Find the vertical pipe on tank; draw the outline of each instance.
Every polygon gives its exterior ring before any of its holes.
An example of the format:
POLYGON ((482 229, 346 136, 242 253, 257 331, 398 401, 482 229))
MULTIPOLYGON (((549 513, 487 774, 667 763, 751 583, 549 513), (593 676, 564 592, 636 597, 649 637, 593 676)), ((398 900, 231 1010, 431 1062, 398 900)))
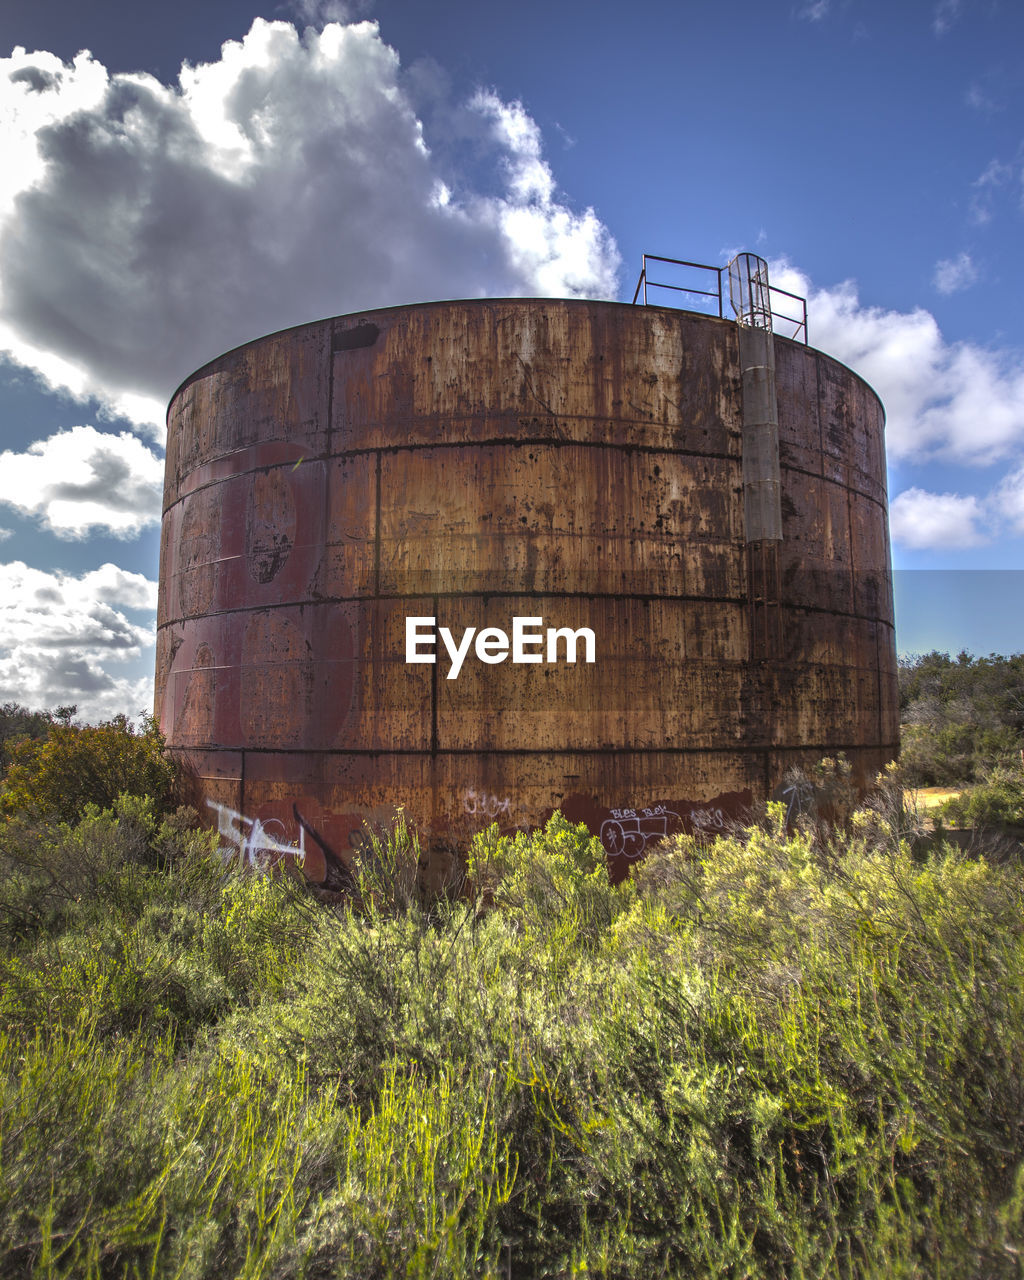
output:
POLYGON ((729 265, 730 300, 737 319, 742 390, 742 472, 743 476, 745 537, 747 543, 778 542, 782 537, 778 415, 775 378, 775 358, 767 263, 756 255, 745 253, 736 256, 729 265))
POLYGON ((772 789, 771 747, 775 734, 775 706, 764 677, 782 653, 779 552, 782 537, 781 480, 774 340, 767 263, 754 254, 739 254, 729 264, 730 301, 737 320, 742 396, 742 423, 741 440, 748 597, 749 654, 752 666, 750 686, 763 734, 763 766, 766 794, 772 789))

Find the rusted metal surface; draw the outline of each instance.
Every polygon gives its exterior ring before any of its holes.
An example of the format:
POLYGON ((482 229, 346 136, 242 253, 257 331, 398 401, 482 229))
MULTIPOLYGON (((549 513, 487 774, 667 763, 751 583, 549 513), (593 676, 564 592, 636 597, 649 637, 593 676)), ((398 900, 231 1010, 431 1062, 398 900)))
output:
POLYGON ((387 822, 398 805, 433 832, 534 825, 556 806, 589 822, 620 867, 659 824, 685 831, 703 810, 731 814, 772 792, 788 767, 843 750, 865 780, 897 750, 897 696, 881 406, 867 385, 832 359, 787 339, 775 338, 783 533, 773 580, 771 645, 757 640, 762 627, 743 529, 742 408, 736 325, 724 320, 660 308, 577 301, 496 300, 427 304, 340 317, 271 336, 221 357, 191 377, 171 400, 161 560, 156 711, 169 742, 194 768, 201 794, 249 854, 302 840, 308 874, 321 881, 358 846, 365 822, 387 822), (545 626, 593 629, 596 662, 487 665, 472 656, 452 681, 443 649, 435 666, 405 662, 406 617, 431 616, 457 636, 467 627, 511 629, 513 616, 542 616, 545 626))

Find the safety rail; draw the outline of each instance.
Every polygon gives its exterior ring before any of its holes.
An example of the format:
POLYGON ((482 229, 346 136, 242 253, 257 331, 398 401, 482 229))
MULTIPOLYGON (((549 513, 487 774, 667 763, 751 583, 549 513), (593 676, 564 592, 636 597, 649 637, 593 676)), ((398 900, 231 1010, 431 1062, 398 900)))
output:
MULTIPOLYGON (((657 289, 682 294, 697 302, 683 309, 701 310, 724 318, 728 293, 729 264, 721 267, 644 253, 642 257, 642 268, 632 301, 635 306, 640 299, 643 305, 658 305, 649 300, 648 291, 657 289), (693 282, 675 283, 668 281, 650 279, 647 263, 660 263, 691 272, 706 273, 701 277, 694 277, 693 282), (713 276, 713 288, 700 288, 700 284, 712 285, 713 276), (712 299, 715 306, 701 300, 712 299)), ((769 283, 768 290, 773 331, 807 344, 807 308, 806 299, 769 283), (776 305, 776 298, 789 300, 798 304, 799 315, 792 315, 781 309, 785 304, 776 305), (792 326, 792 332, 787 332, 780 326, 792 326)), ((669 302, 659 305, 677 305, 669 302)))

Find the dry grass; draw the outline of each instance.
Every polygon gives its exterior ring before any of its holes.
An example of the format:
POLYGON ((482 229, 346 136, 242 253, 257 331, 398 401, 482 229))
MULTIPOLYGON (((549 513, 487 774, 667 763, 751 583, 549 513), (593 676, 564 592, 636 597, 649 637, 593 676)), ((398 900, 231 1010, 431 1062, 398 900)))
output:
POLYGON ((951 799, 958 797, 961 793, 961 788, 951 789, 944 787, 922 787, 914 790, 909 793, 910 798, 919 810, 931 810, 951 799))

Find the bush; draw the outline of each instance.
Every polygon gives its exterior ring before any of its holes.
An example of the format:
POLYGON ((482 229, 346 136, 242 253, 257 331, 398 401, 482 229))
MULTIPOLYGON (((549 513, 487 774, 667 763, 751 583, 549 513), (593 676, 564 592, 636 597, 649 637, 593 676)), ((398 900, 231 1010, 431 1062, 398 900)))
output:
POLYGON ((408 822, 403 812, 399 812, 398 818, 389 829, 382 831, 370 828, 366 832, 353 864, 353 888, 364 909, 387 913, 407 911, 421 899, 419 876, 422 857, 417 831, 408 822))
POLYGON ((138 731, 123 714, 93 727, 64 722, 52 723, 44 739, 23 739, 14 745, 0 794, 0 812, 6 815, 28 813, 71 823, 81 816, 88 804, 109 810, 121 794, 150 797, 159 810, 171 807, 177 769, 164 753, 164 740, 152 717, 144 717, 138 731))
POLYGON ((0 773, 7 770, 14 744, 24 738, 35 739, 45 738, 54 723, 69 724, 77 712, 77 706, 71 705, 58 707, 54 712, 45 711, 33 712, 16 702, 9 702, 0 706, 0 773))
POLYGON ((981 781, 994 768, 1015 763, 1024 744, 1024 655, 976 657, 962 651, 955 659, 946 654, 935 652, 900 661, 901 760, 908 786, 948 786, 981 781))
POLYGON ((993 771, 984 783, 967 789, 941 806, 939 813, 942 822, 951 827, 993 829, 1004 827, 1024 827, 1024 774, 1018 769, 999 768, 993 771))
MULTIPOLYGON (((1018 863, 993 866, 944 847, 912 852, 898 809, 857 810, 843 831, 822 822, 787 831, 781 806, 769 806, 765 820, 708 844, 680 836, 657 845, 624 885, 610 886, 600 844, 558 815, 534 834, 477 836, 468 858, 477 898, 425 905, 412 887, 417 842, 407 828, 381 834, 356 875, 363 893, 326 904, 288 879, 226 869, 182 817, 161 820, 148 803, 131 798, 70 825, 8 822, 22 844, 3 860, 33 922, 0 933, 0 1273, 20 1277, 415 1277, 666 1276, 825 1277, 1016 1277, 1024 1230, 1024 871, 1018 863)), ((845 771, 833 764, 814 775, 841 808, 845 771)))
POLYGON ((504 909, 517 927, 528 935, 551 940, 552 928, 578 942, 586 935, 596 937, 612 918, 618 901, 629 889, 617 895, 608 884, 607 854, 600 840, 592 835, 584 823, 573 825, 556 811, 543 830, 516 833, 514 837, 501 836, 495 823, 472 840, 467 860, 467 873, 478 899, 504 909))

